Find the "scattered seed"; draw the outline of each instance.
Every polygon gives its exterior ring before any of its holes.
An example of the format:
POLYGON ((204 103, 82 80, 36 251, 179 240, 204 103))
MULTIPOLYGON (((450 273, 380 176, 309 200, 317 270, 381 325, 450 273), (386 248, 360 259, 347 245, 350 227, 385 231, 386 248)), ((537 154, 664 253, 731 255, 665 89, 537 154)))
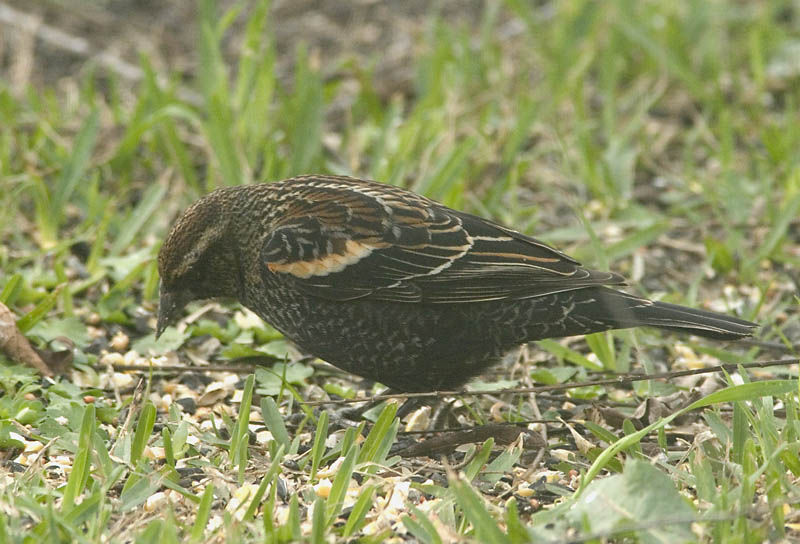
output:
POLYGON ((313 487, 315 492, 317 496, 327 499, 330 494, 332 486, 332 482, 327 478, 323 478, 320 482, 313 487))
POLYGON ((100 359, 100 363, 104 365, 118 365, 125 364, 125 359, 120 353, 114 352, 103 354, 100 359))
POLYGON ((167 503, 167 496, 165 492, 157 492, 152 495, 146 499, 144 506, 145 511, 152 512, 159 508, 163 506, 167 503))
POLYGON ((122 331, 118 331, 112 338, 110 342, 111 348, 119 352, 123 352, 128 348, 130 341, 129 337, 122 331))

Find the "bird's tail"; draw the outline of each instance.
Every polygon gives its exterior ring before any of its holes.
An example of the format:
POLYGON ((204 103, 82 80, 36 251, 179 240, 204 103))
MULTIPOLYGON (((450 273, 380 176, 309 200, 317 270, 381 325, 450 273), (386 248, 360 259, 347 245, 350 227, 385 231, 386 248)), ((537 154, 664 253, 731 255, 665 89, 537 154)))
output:
POLYGON ((611 316, 615 327, 623 328, 647 326, 676 331, 719 340, 734 340, 751 336, 758 326, 754 323, 725 314, 668 303, 652 301, 604 287, 601 291, 607 317, 611 316))

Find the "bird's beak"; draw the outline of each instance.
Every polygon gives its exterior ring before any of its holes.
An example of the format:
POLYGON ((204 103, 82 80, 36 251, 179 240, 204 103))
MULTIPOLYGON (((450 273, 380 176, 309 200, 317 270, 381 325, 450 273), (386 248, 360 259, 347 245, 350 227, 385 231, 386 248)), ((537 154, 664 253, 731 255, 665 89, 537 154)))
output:
POLYGON ((155 338, 158 339, 167 327, 176 322, 179 318, 184 306, 188 303, 191 298, 188 294, 180 292, 172 292, 166 289, 162 281, 160 288, 159 299, 159 305, 155 338))

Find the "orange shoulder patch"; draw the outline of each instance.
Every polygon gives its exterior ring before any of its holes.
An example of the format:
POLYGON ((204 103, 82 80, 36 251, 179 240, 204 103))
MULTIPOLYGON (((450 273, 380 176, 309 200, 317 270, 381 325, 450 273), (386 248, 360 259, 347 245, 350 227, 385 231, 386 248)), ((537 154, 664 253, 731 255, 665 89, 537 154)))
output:
POLYGON ((341 271, 371 254, 374 248, 373 246, 347 239, 341 252, 334 253, 312 260, 306 260, 283 263, 268 263, 268 269, 274 273, 290 274, 299 278, 306 279, 313 276, 323 276, 341 271))

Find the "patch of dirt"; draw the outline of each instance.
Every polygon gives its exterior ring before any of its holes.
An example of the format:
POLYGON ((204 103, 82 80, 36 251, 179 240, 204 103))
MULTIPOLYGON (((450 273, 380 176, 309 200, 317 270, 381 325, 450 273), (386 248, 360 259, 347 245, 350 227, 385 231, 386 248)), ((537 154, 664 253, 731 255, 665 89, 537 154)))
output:
MULTIPOLYGON (((145 54, 158 71, 164 73, 178 72, 189 78, 194 74, 198 56, 199 29, 197 22, 197 3, 178 0, 113 0, 102 2, 49 0, 34 4, 20 0, 0 1, 0 76, 10 81, 14 89, 22 90, 28 85, 45 86, 74 76, 96 62, 129 80, 137 81, 142 76, 138 66, 140 55, 145 54)), ((360 62, 374 63, 380 83, 389 88, 401 88, 410 82, 417 37, 428 28, 427 22, 438 14, 451 23, 473 25, 480 17, 483 3, 477 0, 444 0, 434 3, 423 0, 406 0, 399 2, 364 0, 345 2, 338 0, 276 0, 271 7, 271 28, 275 35, 278 53, 278 72, 281 78, 290 76, 298 45, 305 44, 323 67, 332 67, 342 59, 355 57, 360 62)), ((232 58, 239 47, 247 17, 246 13, 239 16, 226 36, 225 49, 232 58)), ((236 3, 230 0, 219 0, 218 10, 222 15, 236 3)))

